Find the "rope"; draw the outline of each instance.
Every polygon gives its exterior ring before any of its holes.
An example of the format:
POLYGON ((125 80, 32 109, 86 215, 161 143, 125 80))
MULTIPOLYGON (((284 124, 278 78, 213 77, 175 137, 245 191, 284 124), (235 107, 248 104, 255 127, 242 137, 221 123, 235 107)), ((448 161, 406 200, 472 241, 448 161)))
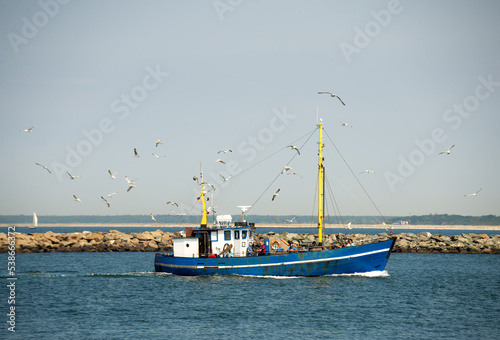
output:
MULTIPOLYGON (((262 197, 278 178, 282 173, 282 171, 280 171, 277 175, 262 193, 247 211, 247 212, 251 210, 255 205, 262 197)), ((287 145, 286 147, 282 148, 276 152, 254 165, 240 173, 241 174, 247 170, 266 160, 277 153, 288 147, 287 145)), ((309 136, 299 149, 300 150, 302 149, 312 136, 317 129, 317 126, 312 132, 308 133, 310 135, 309 136)), ((295 153, 292 157, 288 163, 285 163, 287 167, 299 153, 295 153)), ((292 144, 301 139, 308 135, 307 134, 295 140, 290 144, 292 144)))

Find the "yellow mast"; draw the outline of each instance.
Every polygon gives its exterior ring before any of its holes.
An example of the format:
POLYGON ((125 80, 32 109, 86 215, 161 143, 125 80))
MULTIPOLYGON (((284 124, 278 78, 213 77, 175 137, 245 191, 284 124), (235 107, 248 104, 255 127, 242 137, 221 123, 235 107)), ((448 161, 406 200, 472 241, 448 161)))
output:
POLYGON ((318 232, 319 244, 322 245, 323 236, 324 218, 324 178, 323 155, 323 134, 322 136, 323 128, 323 124, 321 118, 319 124, 317 124, 319 130, 319 151, 318 156, 319 154, 318 169, 318 232))
POLYGON ((207 223, 207 210, 206 205, 203 188, 203 183, 204 185, 203 179, 203 175, 201 167, 201 161, 200 163, 200 187, 201 185, 200 193, 200 197, 202 202, 203 208, 201 224, 202 227, 206 227, 207 223))

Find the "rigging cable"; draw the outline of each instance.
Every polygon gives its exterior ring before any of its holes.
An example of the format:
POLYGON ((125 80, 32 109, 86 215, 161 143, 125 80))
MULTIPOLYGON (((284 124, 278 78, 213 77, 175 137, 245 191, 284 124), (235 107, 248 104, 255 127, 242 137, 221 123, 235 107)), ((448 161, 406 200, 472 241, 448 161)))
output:
POLYGON ((326 131, 325 132, 325 133, 332 144, 348 168, 351 173, 354 177, 365 193, 384 221, 384 222, 388 223, 387 221, 377 206, 372 199, 359 180, 355 174, 352 170, 347 162, 344 158, 335 144, 326 131))

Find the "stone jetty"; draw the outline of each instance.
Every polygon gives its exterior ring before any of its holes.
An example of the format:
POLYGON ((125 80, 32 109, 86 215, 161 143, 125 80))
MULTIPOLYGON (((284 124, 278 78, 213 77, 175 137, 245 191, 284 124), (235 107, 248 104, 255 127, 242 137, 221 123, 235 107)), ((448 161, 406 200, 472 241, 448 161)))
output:
MULTIPOLYGON (((45 233, 15 233, 15 239, 8 239, 6 233, 0 233, 0 252, 6 253, 9 248, 9 242, 15 244, 16 253, 61 252, 142 252, 171 251, 173 244, 173 238, 181 235, 177 232, 173 233, 159 230, 140 232, 123 232, 112 230, 108 232, 92 232, 88 231, 69 233, 55 233, 50 231, 45 233)), ((429 231, 416 234, 410 233, 403 233, 397 234, 397 241, 393 251, 397 253, 447 253, 500 254, 500 235, 475 234, 471 233, 450 236, 446 235, 432 235, 429 231)), ((292 242, 297 248, 314 246, 318 244, 317 235, 284 232, 280 233, 269 232, 265 234, 255 234, 253 241, 257 243, 265 239, 286 241, 288 243, 292 242)), ((377 235, 359 234, 330 234, 324 236, 324 245, 329 247, 334 241, 337 245, 346 242, 350 239, 354 244, 375 238, 387 239, 392 236, 385 233, 381 233, 377 235)))

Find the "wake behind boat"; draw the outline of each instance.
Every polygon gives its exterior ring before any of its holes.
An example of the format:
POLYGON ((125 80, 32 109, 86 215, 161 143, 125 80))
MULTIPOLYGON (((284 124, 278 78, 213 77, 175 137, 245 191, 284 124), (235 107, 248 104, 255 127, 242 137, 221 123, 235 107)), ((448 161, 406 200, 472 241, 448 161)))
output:
POLYGON ((202 170, 200 173, 200 198, 203 208, 200 228, 186 228, 184 237, 174 238, 172 252, 155 253, 155 271, 181 275, 237 275, 276 276, 314 276, 362 273, 384 270, 396 241, 396 237, 382 239, 378 238, 363 241, 355 245, 335 244, 323 245, 324 217, 324 177, 323 154, 323 124, 321 120, 317 125, 319 132, 318 185, 318 244, 308 248, 285 250, 279 242, 270 245, 268 238, 258 251, 254 251, 248 246, 254 242, 255 226, 245 220, 244 214, 248 207, 242 207, 242 221, 233 223, 230 216, 217 216, 217 222, 212 225, 207 225, 207 211, 202 170))

